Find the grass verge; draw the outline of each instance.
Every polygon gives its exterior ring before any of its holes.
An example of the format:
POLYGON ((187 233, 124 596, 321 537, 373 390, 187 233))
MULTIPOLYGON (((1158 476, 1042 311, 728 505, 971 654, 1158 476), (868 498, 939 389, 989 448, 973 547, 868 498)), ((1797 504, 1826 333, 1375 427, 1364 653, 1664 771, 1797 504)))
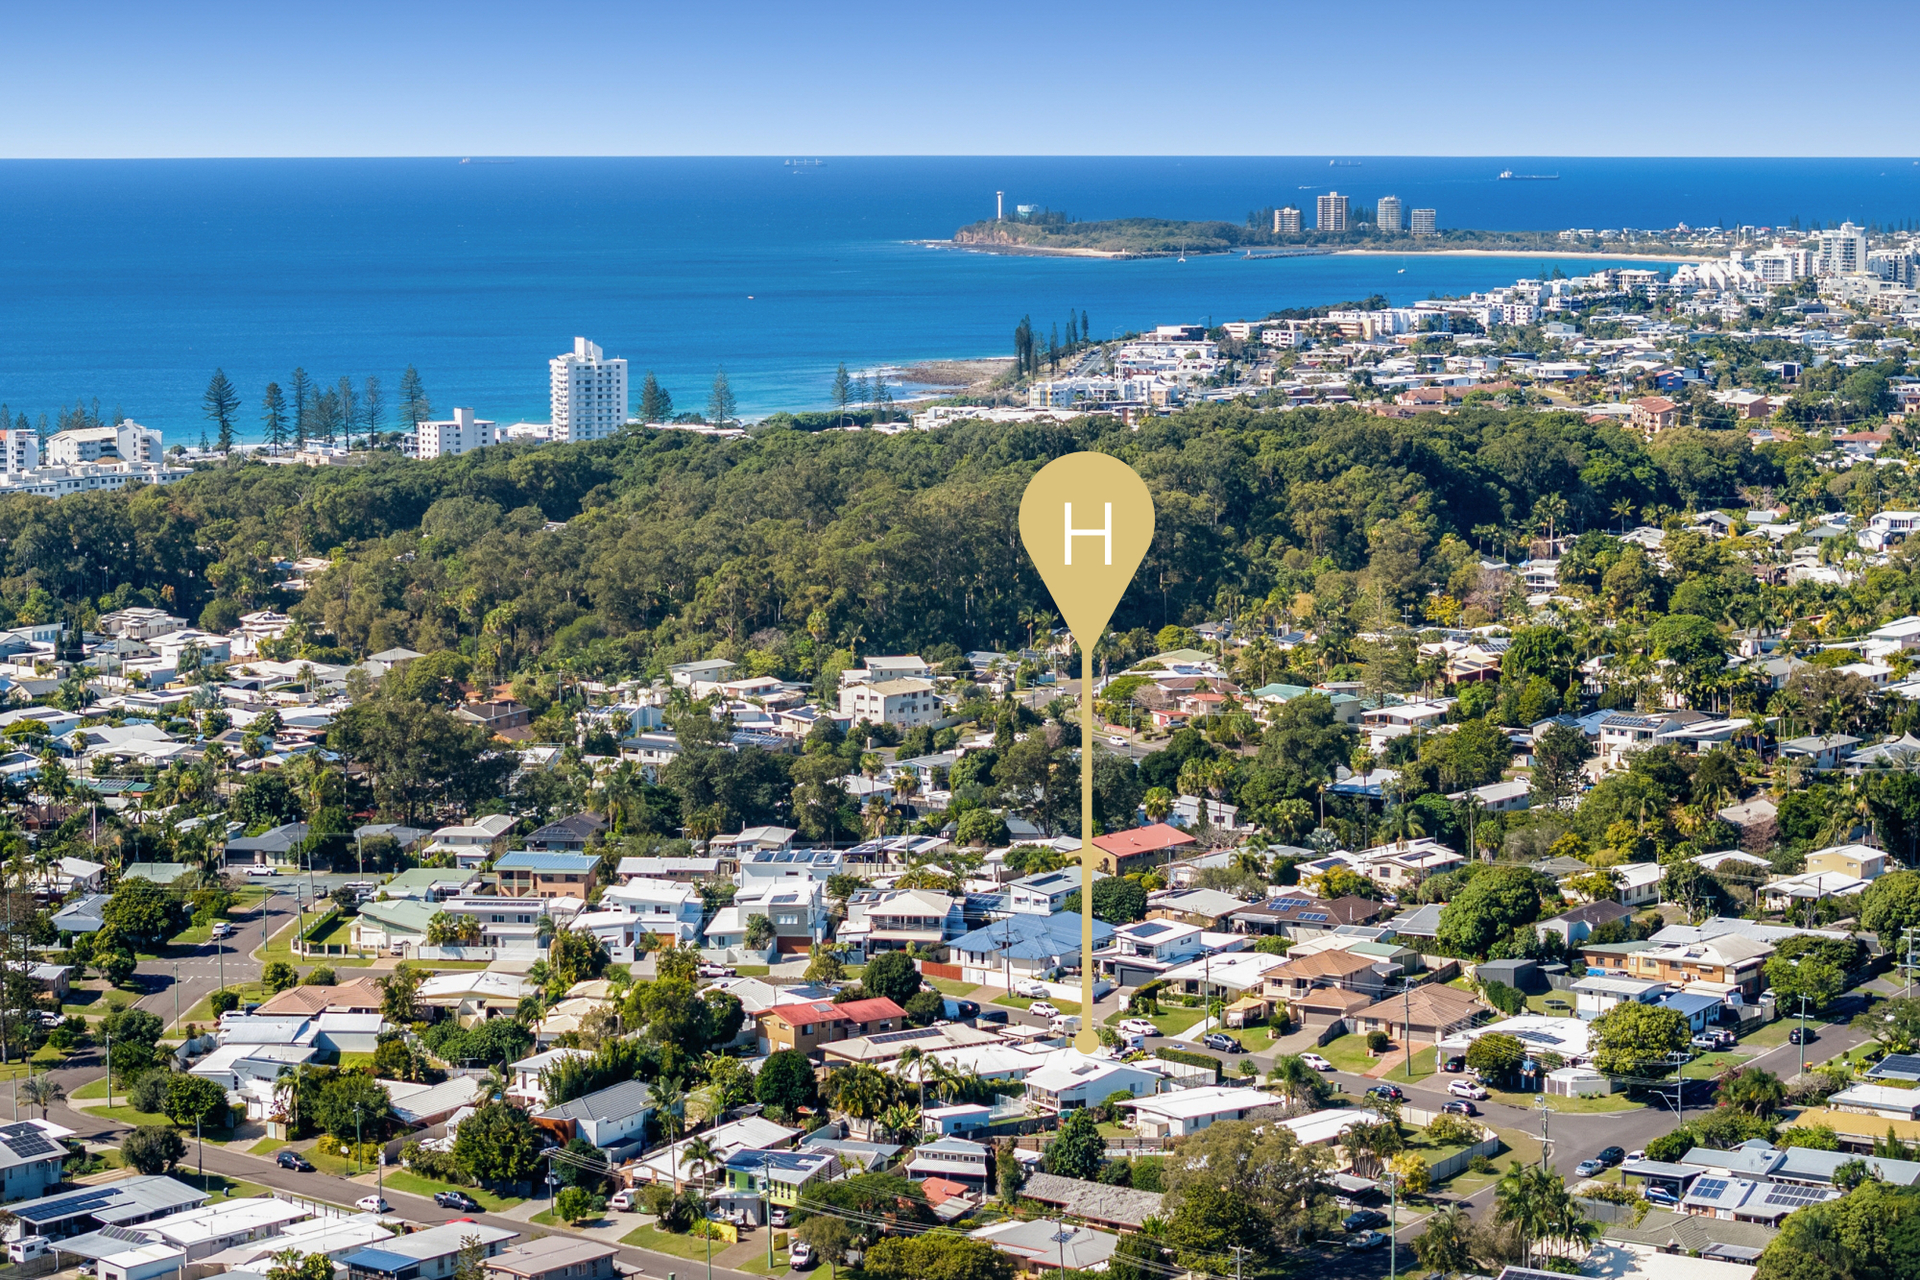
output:
MULTIPOLYGON (((1175 1006, 1147 1019, 1159 1029, 1161 1036, 1171 1036, 1188 1029, 1204 1017, 1204 1010, 1196 1008, 1187 1008, 1175 1006)), ((1104 1023, 1109 1026, 1116 1026, 1120 1022, 1136 1016, 1121 1010, 1109 1016, 1104 1023)))
MULTIPOLYGON (((706 1239, 664 1232, 652 1225, 644 1225, 622 1237, 619 1243, 692 1261, 697 1260, 704 1261, 708 1255, 706 1239)), ((730 1246, 721 1241, 715 1241, 715 1255, 730 1246)))
MULTIPOLYGON (((1025 1010, 1035 1003, 1034 999, 1006 994, 995 998, 992 1003, 1002 1006, 1025 1010)), ((1056 1000, 1046 1001, 1053 1004, 1060 1013, 1066 1015, 1079 1015, 1082 1006, 1075 1002, 1056 1000)))
MULTIPOLYGON (((228 982, 227 989, 239 997, 241 1008, 250 1003, 264 1001, 270 993, 263 984, 256 982, 235 982, 228 982)), ((181 1016, 180 1025, 191 1023, 203 1026, 218 1021, 212 1010, 210 995, 194 1005, 181 1016)))
POLYGON ((481 1188, 445 1183, 428 1179, 406 1171, 393 1171, 386 1174, 385 1185, 391 1189, 428 1198, 439 1192, 458 1191, 478 1202, 488 1212, 496 1213, 525 1202, 521 1198, 501 1197, 481 1188))

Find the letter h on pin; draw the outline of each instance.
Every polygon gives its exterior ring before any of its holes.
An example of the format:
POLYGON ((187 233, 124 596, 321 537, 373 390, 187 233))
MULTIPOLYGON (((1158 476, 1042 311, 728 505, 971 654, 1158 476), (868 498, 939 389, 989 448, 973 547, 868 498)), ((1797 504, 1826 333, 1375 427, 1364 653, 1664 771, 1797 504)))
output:
POLYGON ((1105 525, 1101 529, 1075 529, 1072 523, 1072 504, 1068 502, 1064 504, 1065 544, 1065 566, 1071 567, 1073 563, 1073 540, 1076 536, 1102 537, 1104 541, 1104 565, 1112 565, 1112 503, 1104 504, 1105 525))

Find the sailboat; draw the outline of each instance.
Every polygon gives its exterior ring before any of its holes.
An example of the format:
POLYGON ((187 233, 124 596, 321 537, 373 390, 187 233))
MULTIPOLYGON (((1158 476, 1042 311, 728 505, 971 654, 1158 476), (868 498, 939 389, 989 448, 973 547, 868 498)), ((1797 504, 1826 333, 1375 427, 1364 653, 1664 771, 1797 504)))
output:
POLYGON ((1184 254, 1184 241, 1176 262, 1183 263, 1186 261, 1184 254))

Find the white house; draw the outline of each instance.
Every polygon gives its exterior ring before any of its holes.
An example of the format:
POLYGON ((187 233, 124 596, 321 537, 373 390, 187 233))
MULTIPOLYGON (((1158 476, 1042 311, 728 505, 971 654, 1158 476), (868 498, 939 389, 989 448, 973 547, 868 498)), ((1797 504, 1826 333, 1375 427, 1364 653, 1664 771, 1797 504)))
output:
POLYGON ((1206 1128, 1216 1121, 1244 1119, 1250 1110, 1280 1104, 1283 1100, 1277 1096, 1258 1089, 1234 1086, 1211 1086, 1178 1090, 1121 1104, 1135 1113, 1135 1128, 1142 1136, 1168 1138, 1181 1137, 1206 1128))
POLYGON ((682 942, 690 941, 698 935, 703 915, 703 901, 699 889, 693 884, 672 881, 635 878, 622 885, 606 889, 601 898, 602 910, 619 909, 636 917, 636 926, 645 932, 674 937, 682 942))
POLYGON ((942 707, 931 682, 923 679, 891 679, 847 686, 840 691, 839 711, 855 721, 863 720, 877 724, 883 723, 908 728, 931 724, 940 718, 942 707))

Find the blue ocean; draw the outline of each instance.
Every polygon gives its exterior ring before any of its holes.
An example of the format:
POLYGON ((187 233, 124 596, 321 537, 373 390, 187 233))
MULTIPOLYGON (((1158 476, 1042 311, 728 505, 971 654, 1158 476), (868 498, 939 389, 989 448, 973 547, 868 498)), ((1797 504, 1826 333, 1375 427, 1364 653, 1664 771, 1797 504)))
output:
POLYGON ((1083 310, 1096 337, 1158 323, 1256 318, 1278 308, 1383 294, 1397 302, 1488 287, 1558 265, 1575 274, 1593 265, 1578 259, 1420 256, 1108 261, 994 256, 915 246, 994 212, 995 196, 1088 219, 1133 216, 1243 220, 1250 211, 1338 190, 1368 204, 1387 194, 1437 210, 1440 226, 1509 229, 1853 221, 1903 225, 1920 214, 1920 161, 1898 160, 1720 160, 1424 158, 887 158, 519 159, 0 161, 0 400, 31 417, 94 398, 184 443, 206 427, 199 401, 214 368, 223 368, 245 397, 247 437, 255 437, 262 389, 300 365, 320 384, 379 375, 391 406, 402 369, 417 366, 437 412, 464 405, 501 422, 547 419, 547 360, 583 335, 632 362, 634 383, 652 369, 682 408, 702 408, 716 369, 725 368, 745 415, 825 406, 834 370, 1009 353, 1015 324, 1030 314, 1041 334, 1083 310), (1497 181, 1503 169, 1559 175, 1555 181, 1497 181))

